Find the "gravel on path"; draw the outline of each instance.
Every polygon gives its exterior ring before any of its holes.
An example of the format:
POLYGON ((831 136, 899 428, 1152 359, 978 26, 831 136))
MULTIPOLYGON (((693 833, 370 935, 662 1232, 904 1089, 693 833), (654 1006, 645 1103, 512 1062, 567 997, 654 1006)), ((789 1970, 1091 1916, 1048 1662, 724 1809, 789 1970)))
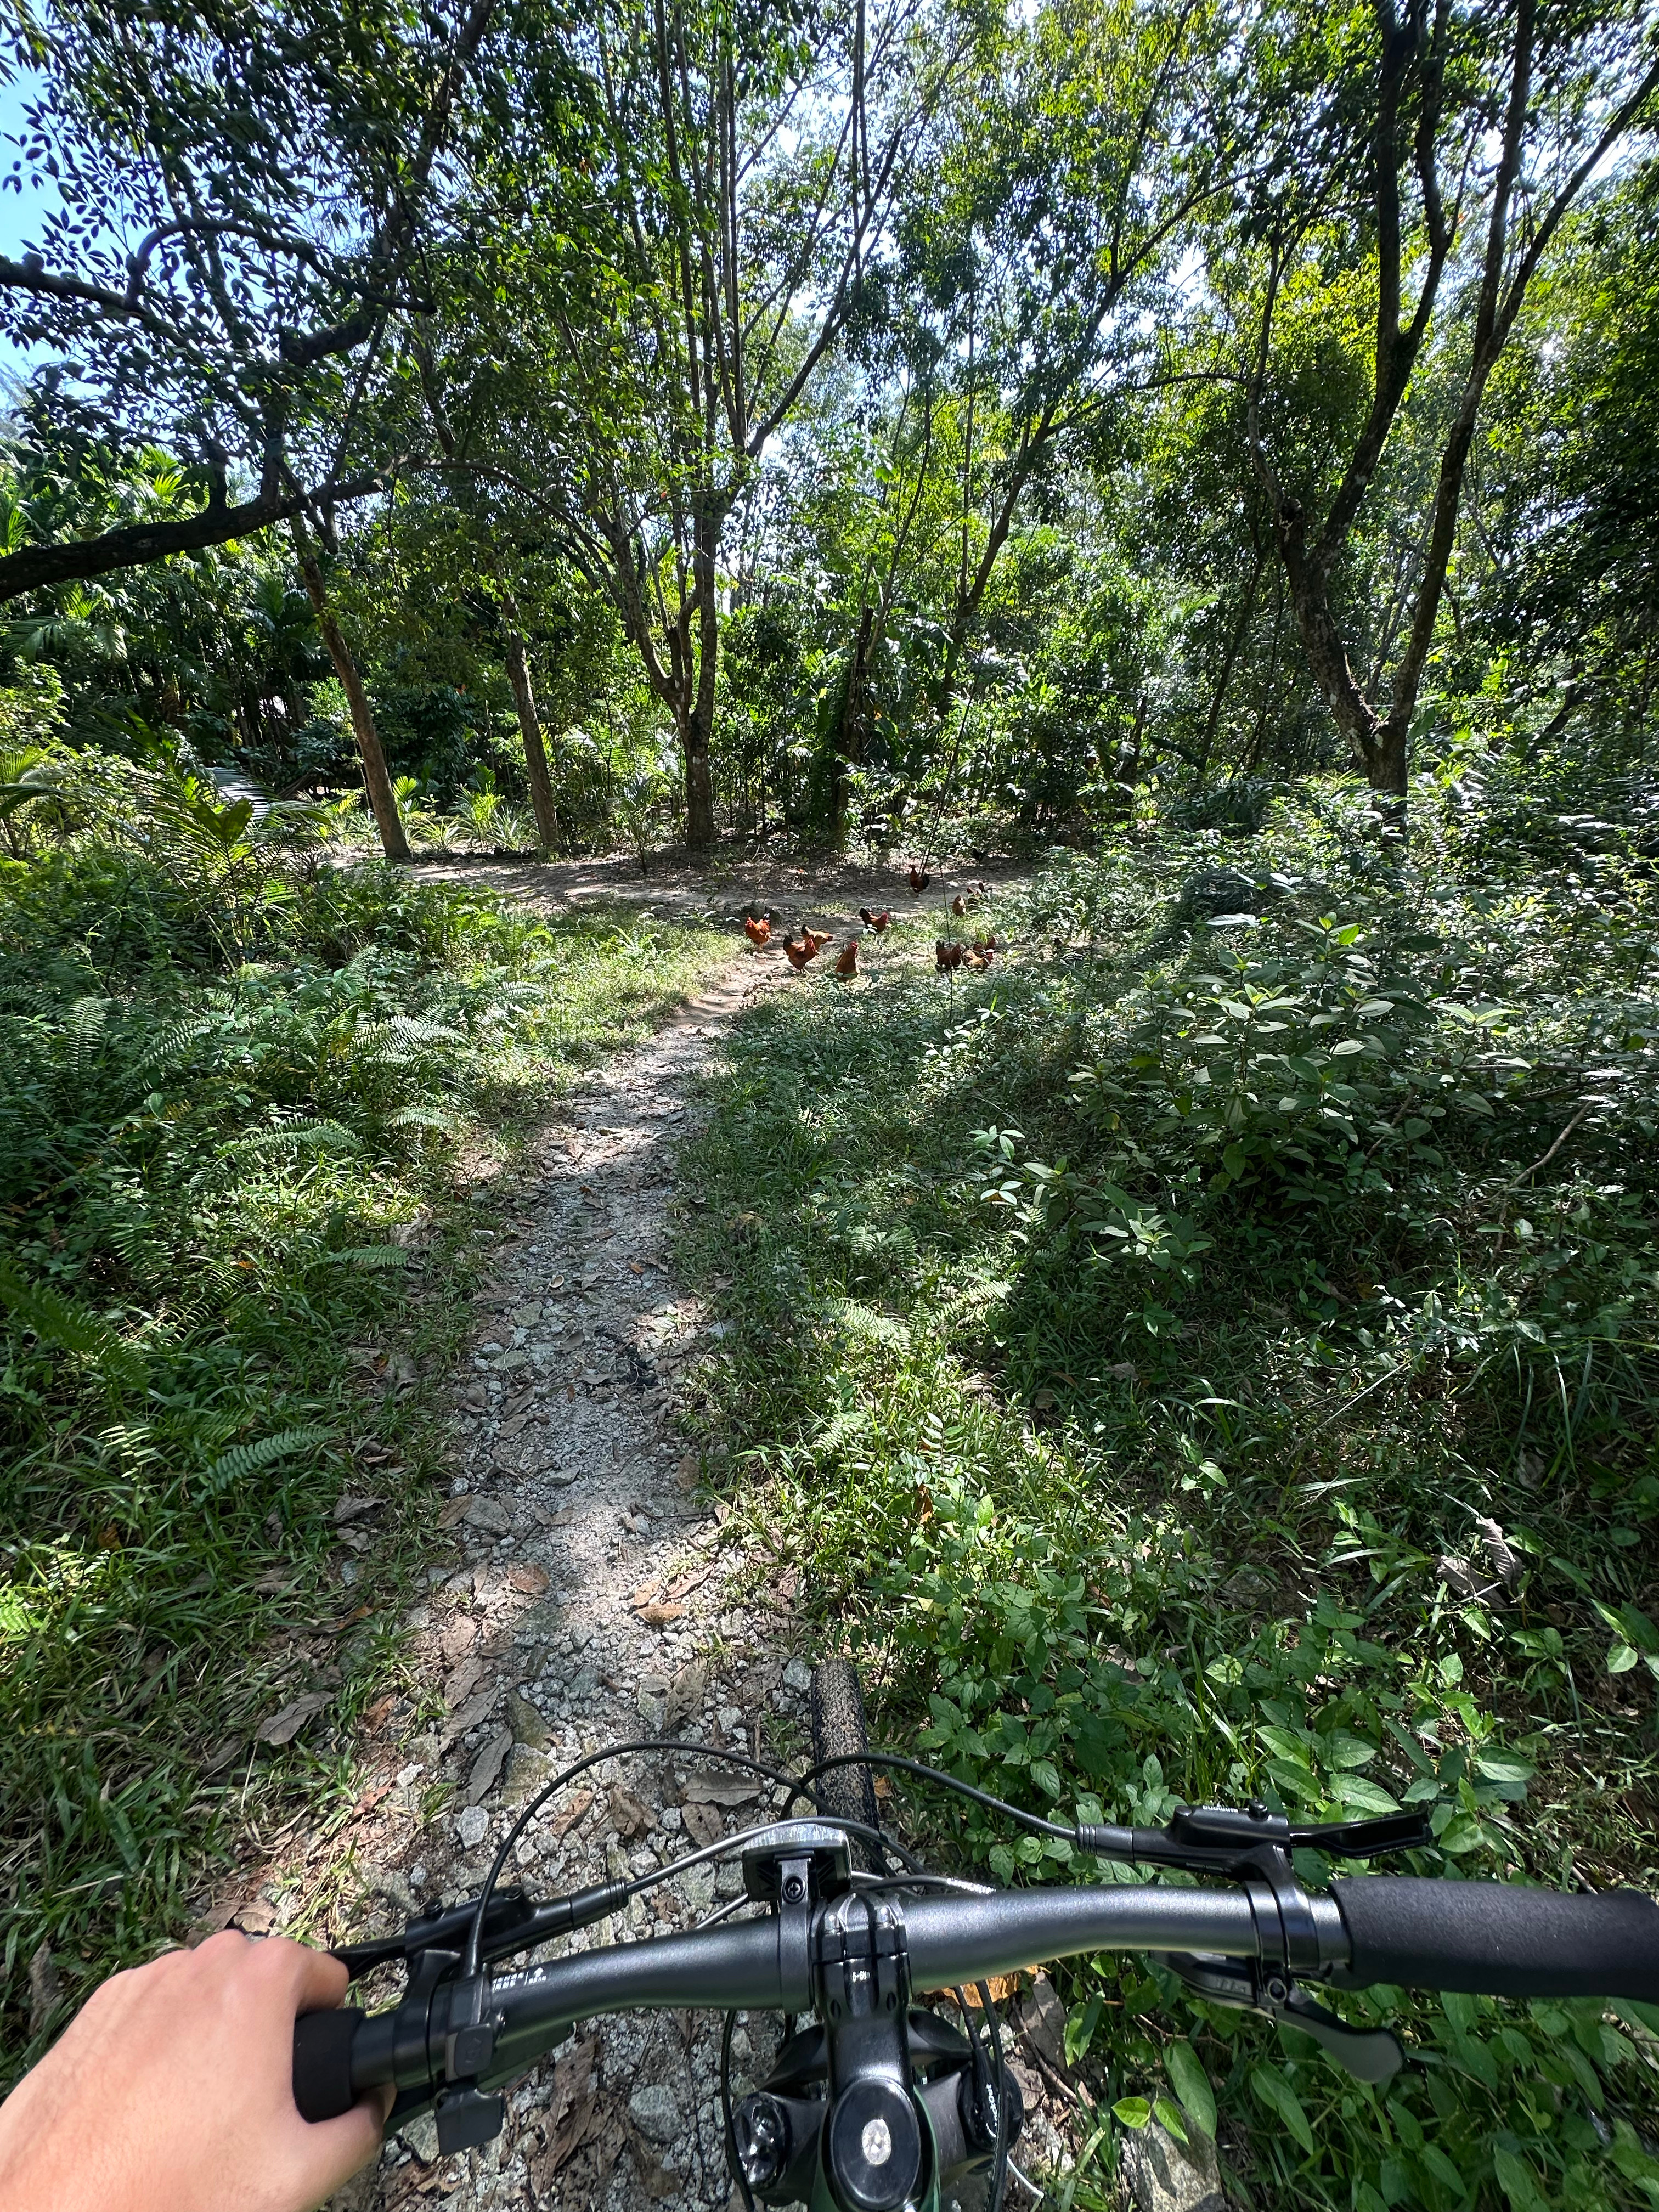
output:
MULTIPOLYGON (((341 1840, 354 1851, 357 1894, 383 1900, 357 1915, 390 1927, 411 1907, 476 1891, 515 1813, 556 1770, 611 1741, 659 1733, 684 1739, 689 1753, 606 1764, 552 1802, 518 1845, 518 1876, 541 1895, 646 1870, 755 1820, 760 1789, 689 1754, 698 1742, 767 1755, 804 1744, 808 1670, 787 1646, 788 1586, 744 1597, 746 1556, 724 1505, 696 1494, 697 1466, 672 1432, 677 1390, 722 1331, 674 1283, 668 1259, 676 1142, 695 1122, 696 1088, 727 1026, 757 991, 790 979, 782 960, 746 954, 663 1030, 563 1101, 516 1202, 522 1232, 502 1250, 457 1389, 454 1493, 444 1512, 465 1556, 408 1619, 416 1665, 442 1698, 446 1717, 411 1735, 418 1706, 385 1715, 366 1814, 341 1840), (453 1790, 437 1818, 423 1810, 441 1784, 453 1790)), ((505 2134, 486 2150, 441 2160, 429 2116, 389 2139, 380 2164, 336 2200, 337 2212, 425 2203, 463 2212, 501 2205, 629 2208, 665 2201, 724 2208, 730 2199, 717 2098, 718 2023, 702 2014, 594 2022, 510 2093, 505 2134)), ((741 1887, 736 1864, 695 1869, 572 1942, 579 1948, 690 1926, 741 1887)), ((744 2071, 778 2034, 775 2023, 740 2021, 733 2051, 744 2071)))

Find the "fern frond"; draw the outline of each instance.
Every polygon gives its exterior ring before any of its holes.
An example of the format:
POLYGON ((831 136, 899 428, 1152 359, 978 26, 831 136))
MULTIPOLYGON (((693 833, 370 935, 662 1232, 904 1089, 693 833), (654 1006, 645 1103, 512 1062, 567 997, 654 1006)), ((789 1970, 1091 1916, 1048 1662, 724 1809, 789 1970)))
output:
POLYGON ((318 1425, 308 1425, 291 1428, 235 1448, 220 1456, 206 1472, 204 1481, 206 1492, 217 1497, 236 1483, 248 1480, 285 1458, 331 1440, 332 1431, 318 1425))
POLYGON ((221 1157, 233 1157, 279 1151, 307 1149, 354 1152, 359 1149, 357 1138, 342 1125, 330 1119, 310 1118, 295 1120, 253 1133, 221 1147, 221 1157))
POLYGON ((416 1104, 401 1109, 387 1117, 386 1127, 421 1127, 447 1133, 453 1132, 457 1125, 455 1116, 441 1109, 431 1105, 416 1104))
POLYGON ((91 1359, 108 1381, 137 1391, 145 1389, 149 1371, 142 1355, 126 1343, 91 1310, 71 1300, 46 1285, 29 1283, 6 1263, 0 1262, 0 1299, 43 1343, 91 1359))
POLYGON ((210 1019, 198 1015, 169 1023, 132 1066, 132 1074, 137 1075, 162 1071, 175 1062, 187 1046, 213 1025, 210 1019))
POLYGON ((70 1056, 72 1067, 77 1076, 84 1073, 91 1063, 94 1048, 103 1033, 112 1001, 102 994, 92 994, 77 1000, 70 1010, 66 1024, 71 1041, 70 1056))
POLYGON ((413 1255, 404 1249, 394 1245, 380 1244, 332 1250, 322 1255, 316 1264, 350 1267, 354 1268, 392 1269, 408 1267, 413 1255))

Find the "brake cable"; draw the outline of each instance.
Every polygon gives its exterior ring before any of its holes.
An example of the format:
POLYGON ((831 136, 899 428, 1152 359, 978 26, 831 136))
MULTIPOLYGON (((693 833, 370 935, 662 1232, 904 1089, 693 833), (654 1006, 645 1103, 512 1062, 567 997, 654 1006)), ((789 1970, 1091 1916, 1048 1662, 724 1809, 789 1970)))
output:
POLYGON ((855 1765, 878 1765, 906 1772, 945 1787, 981 1807, 1000 1814, 1033 1832, 1064 1840, 1079 1847, 1081 1832, 1078 1825, 1066 1826, 1018 1808, 951 1775, 898 1754, 868 1751, 839 1755, 819 1762, 803 1774, 793 1787, 793 1796, 811 1796, 810 1785, 820 1776, 832 1769, 855 1765))
POLYGON ((608 1759, 650 1751, 722 1761, 758 1774, 777 1787, 793 1791, 792 1778, 774 1767, 743 1753, 669 1739, 643 1739, 606 1746, 579 1760, 549 1782, 523 1808, 495 1855, 476 1904, 461 1962, 460 1978, 467 1979, 478 1974, 484 1919, 507 1858, 527 1826, 550 1798, 576 1778, 608 1759))

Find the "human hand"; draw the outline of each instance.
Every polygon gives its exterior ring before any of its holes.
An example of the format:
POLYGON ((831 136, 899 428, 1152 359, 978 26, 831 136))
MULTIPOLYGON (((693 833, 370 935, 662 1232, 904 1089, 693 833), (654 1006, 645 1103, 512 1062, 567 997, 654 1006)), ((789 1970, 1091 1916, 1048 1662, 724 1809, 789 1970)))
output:
POLYGON ((345 1966, 326 1954, 278 1937, 256 1942, 230 1931, 114 1977, 97 1989, 62 2037, 0 2106, 0 2212, 311 2212, 374 2155, 380 2142, 387 2092, 360 2100, 351 2112, 325 2123, 306 2123, 292 2101, 292 2043, 296 2014, 338 2004, 349 1986, 345 1966))

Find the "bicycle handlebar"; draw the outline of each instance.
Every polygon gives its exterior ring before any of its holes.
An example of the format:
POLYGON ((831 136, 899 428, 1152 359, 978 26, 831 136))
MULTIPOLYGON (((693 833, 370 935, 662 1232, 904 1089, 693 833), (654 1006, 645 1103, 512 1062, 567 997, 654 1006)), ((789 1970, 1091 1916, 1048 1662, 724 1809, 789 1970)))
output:
POLYGON ((1333 1978, 1335 1987, 1361 1988, 1380 1984, 1511 1997, 1591 1996, 1659 2001, 1659 1906, 1644 1892, 1569 1894, 1514 1885, 1374 1875, 1332 1882, 1332 1892, 1347 1934, 1348 1959, 1333 1978))
MULTIPOLYGON (((1333 1987, 1357 1990, 1379 1983, 1509 1996, 1602 1996, 1659 2000, 1659 1906, 1640 1892, 1574 1896, 1509 1885, 1376 1876, 1334 1881, 1329 1894, 1308 1899, 1319 1951, 1318 1973, 1333 1987)), ((799 1927, 780 1914, 705 1931, 611 1946, 488 1978, 486 2011, 498 2024, 485 2087, 510 2080, 554 2045, 576 2020, 625 2011, 683 2008, 800 2012, 811 2003, 808 1947, 799 1927)), ((903 1923, 915 1988, 936 1990, 1012 1972, 1033 1962, 1097 1950, 1190 1953, 1247 1960, 1262 1956, 1256 1912, 1243 1891, 1127 1886, 1058 1888, 907 1901, 903 1923)), ((352 2010, 307 2014, 295 2022, 295 2100, 307 2120, 337 2116, 367 2089, 395 2082, 401 2088, 441 2079, 450 1985, 438 1984, 423 2021, 410 2021, 405 2008, 373 2016, 352 2010)))

